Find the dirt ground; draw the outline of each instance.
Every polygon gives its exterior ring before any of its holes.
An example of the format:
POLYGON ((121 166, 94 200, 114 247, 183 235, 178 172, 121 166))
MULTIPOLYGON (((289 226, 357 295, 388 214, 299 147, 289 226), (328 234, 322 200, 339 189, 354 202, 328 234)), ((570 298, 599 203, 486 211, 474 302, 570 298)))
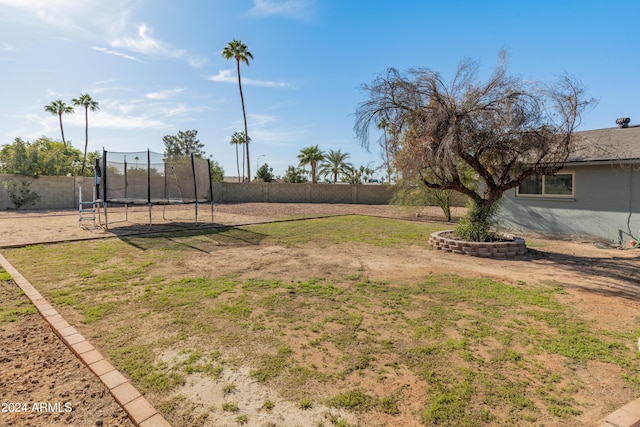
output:
MULTIPOLYGON (((125 412, 112 398, 108 390, 77 358, 58 338, 38 314, 29 314, 18 321, 0 327, 0 365, 2 369, 0 376, 0 426, 98 426, 129 427, 134 425, 125 412)), ((6 284, 0 283, 0 295, 6 297, 14 290, 5 288, 6 284)), ((19 304, 24 305, 31 304, 23 295, 19 304)))
MULTIPOLYGON (((524 281, 528 283, 555 282, 565 287, 568 301, 581 305, 581 312, 595 320, 611 326, 638 328, 640 308, 640 250, 621 250, 603 247, 590 242, 560 241, 525 235, 529 248, 528 255, 510 260, 488 260, 414 248, 397 253, 338 253, 302 248, 298 250, 297 261, 309 265, 312 258, 315 263, 331 263, 338 257, 348 257, 373 279, 414 280, 431 273, 446 272, 467 276, 481 276, 508 282, 524 281)), ((34 396, 27 384, 30 378, 38 380, 40 400, 55 402, 59 397, 58 387, 63 382, 67 391, 82 397, 83 421, 76 425, 87 425, 85 420, 94 420, 95 425, 125 425, 121 415, 112 409, 110 395, 92 385, 87 388, 89 371, 76 362, 58 357, 39 363, 37 372, 20 372, 16 366, 29 366, 33 364, 32 354, 51 355, 63 351, 54 335, 45 339, 46 328, 37 317, 30 317, 0 329, 0 360, 3 366, 0 381, 3 402, 9 399, 25 400, 34 396), (13 364, 5 365, 7 356, 13 364)), ((79 226, 77 212, 0 212, 0 248, 55 241, 106 237, 117 235, 148 232, 148 210, 136 207, 125 214, 124 209, 109 210, 110 231, 86 221, 79 226)), ((239 225, 300 216, 317 216, 343 214, 359 214, 392 217, 418 221, 443 219, 438 209, 404 209, 386 206, 335 205, 323 204, 272 204, 248 203, 216 205, 214 216, 215 224, 239 225)), ((580 425, 596 425, 617 407, 637 398, 618 376, 594 366, 589 369, 587 382, 594 385, 583 393, 590 402, 598 402, 581 417, 580 425)), ((283 264, 278 247, 256 249, 252 255, 252 270, 273 273, 295 271, 298 267, 283 264)), ((152 232, 170 230, 169 221, 194 221, 193 208, 183 209, 154 207, 152 232)), ((43 418, 9 416, 0 413, 0 424, 17 426, 42 425, 43 418)), ((241 265, 247 249, 225 251, 227 265, 241 265)), ((211 213, 201 208, 200 222, 211 222, 211 213)), ((52 425, 71 425, 62 414, 52 425)), ((461 216, 465 211, 459 208, 453 212, 455 217, 461 216)))

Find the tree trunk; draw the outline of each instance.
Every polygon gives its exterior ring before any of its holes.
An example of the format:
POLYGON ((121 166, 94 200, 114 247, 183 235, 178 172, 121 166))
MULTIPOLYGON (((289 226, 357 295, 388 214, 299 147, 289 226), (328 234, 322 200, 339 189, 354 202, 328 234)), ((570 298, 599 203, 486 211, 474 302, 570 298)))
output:
POLYGON ((65 147, 65 149, 67 145, 65 139, 62 122, 62 113, 59 113, 59 120, 61 131, 61 132, 63 143, 65 147))
POLYGON ((247 123, 243 93, 241 84, 240 69, 240 61, 241 60, 237 59, 237 69, 239 88, 241 100, 243 114, 245 135, 246 152, 247 170, 247 182, 251 181, 250 174, 251 176, 250 169, 249 144, 249 139, 247 127, 247 123))
POLYGON ((474 200, 465 218, 468 220, 468 235, 464 237, 474 241, 487 241, 491 235, 491 228, 493 221, 492 221, 497 209, 498 201, 497 199, 480 199, 478 200, 474 200))
POLYGON ((85 141, 84 154, 82 167, 80 176, 84 176, 84 174, 86 163, 87 154, 88 142, 88 106, 85 106, 85 124, 86 122, 85 131, 85 141))
POLYGON ((385 147, 385 164, 387 169, 388 175, 388 184, 391 185, 391 175, 392 171, 390 165, 389 144, 388 142, 386 128, 384 128, 383 131, 384 135, 385 147))
POLYGON ((435 189, 431 191, 433 191, 433 195, 435 202, 442 210, 444 215, 447 222, 451 222, 452 217, 451 212, 451 199, 453 195, 453 190, 441 190, 435 189))
POLYGON ((236 147, 236 156, 237 166, 238 182, 241 182, 240 171, 239 160, 238 145, 237 143, 233 145, 237 146, 236 147))
POLYGON ((246 143, 243 144, 242 153, 243 157, 242 158, 242 182, 244 182, 245 178, 245 166, 246 152, 244 148, 244 146, 246 143))

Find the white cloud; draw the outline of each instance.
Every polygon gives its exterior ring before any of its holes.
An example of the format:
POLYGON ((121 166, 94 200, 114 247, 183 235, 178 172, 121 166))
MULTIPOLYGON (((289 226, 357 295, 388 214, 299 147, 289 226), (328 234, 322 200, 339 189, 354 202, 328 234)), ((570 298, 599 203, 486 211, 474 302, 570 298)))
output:
POLYGON ((297 147, 301 141, 304 141, 308 139, 310 133, 308 129, 277 129, 254 129, 253 131, 249 130, 249 134, 253 141, 267 145, 289 147, 297 147))
POLYGON ((140 54, 155 58, 184 60, 194 67, 200 67, 207 63, 207 58, 191 54, 183 49, 173 47, 168 43, 154 36, 152 27, 143 22, 134 23, 132 16, 141 3, 137 0, 115 0, 107 2, 100 0, 0 0, 0 7, 5 6, 5 19, 10 19, 28 26, 34 25, 55 28, 55 37, 67 40, 79 39, 89 41, 93 44, 92 49, 105 53, 136 61, 141 61, 130 53, 140 54), (99 47, 105 43, 109 48, 99 47))
POLYGON ((9 138, 12 140, 17 137, 20 137, 24 140, 34 140, 44 135, 52 135, 52 137, 57 137, 55 131, 59 136, 59 125, 57 119, 44 114, 29 113, 25 115, 10 114, 2 116, 11 119, 6 121, 16 127, 4 133, 6 142, 9 138))
POLYGON ((152 37, 153 29, 144 24, 139 24, 137 28, 137 32, 135 36, 127 35, 119 35, 119 37, 111 41, 110 46, 122 48, 135 52, 142 53, 148 56, 155 57, 164 57, 168 58, 177 57, 184 55, 184 51, 172 48, 166 44, 152 37))
MULTIPOLYGON (((179 102, 165 102, 156 100, 111 98, 100 100, 99 105, 100 109, 89 113, 89 129, 134 131, 141 130, 173 130, 182 123, 189 121, 197 114, 205 111, 207 107, 198 106, 192 107, 179 102)), ((16 122, 23 121, 27 124, 15 134, 32 139, 45 135, 57 137, 59 130, 58 120, 40 112, 25 115, 15 116, 16 122)), ((85 124, 84 111, 76 106, 76 114, 64 115, 65 134, 72 136, 78 134, 78 128, 83 136, 85 124)), ((48 89, 47 96, 60 95, 48 89)), ((176 93, 182 90, 177 88, 176 93)))
POLYGON ((237 84, 237 78, 233 75, 233 71, 231 70, 220 70, 217 76, 211 76, 207 77, 208 80, 216 82, 224 82, 229 83, 236 82, 237 84))
MULTIPOLYGON (((167 127, 167 123, 161 119, 145 116, 139 116, 118 114, 114 114, 109 111, 102 110, 90 113, 89 122, 89 128, 115 129, 128 130, 153 129, 161 129, 167 127)), ((84 114, 74 115, 74 119, 66 120, 71 124, 78 126, 85 126, 84 114)))
POLYGON ((186 50, 175 48, 159 39, 153 37, 153 29, 144 23, 138 24, 134 35, 132 35, 125 30, 129 26, 126 21, 114 26, 115 31, 109 43, 112 47, 122 49, 141 54, 154 58, 171 59, 183 59, 192 66, 198 68, 203 66, 209 61, 208 58, 188 53, 186 50))
POLYGON ((99 81, 94 83, 90 91, 93 94, 101 94, 111 92, 130 92, 133 90, 124 86, 112 86, 111 84, 118 82, 118 79, 111 79, 107 80, 99 81))
POLYGON ((131 0, 122 0, 117 4, 108 4, 99 0, 84 0, 80 2, 73 0, 31 0, 27 1, 17 0, 0 0, 0 5, 5 7, 3 14, 7 17, 26 26, 35 26, 55 28, 57 32, 56 37, 66 38, 70 35, 80 36, 85 39, 96 38, 94 28, 101 28, 107 23, 112 22, 114 15, 127 8, 131 0), (60 31, 64 32, 65 36, 59 35, 60 31))
POLYGON ((0 52, 14 52, 16 51, 16 47, 13 45, 8 44, 4 43, 5 44, 0 44, 0 52))
POLYGON ((147 93, 145 96, 146 98, 156 100, 160 100, 168 98, 175 94, 181 93, 186 89, 182 88, 177 88, 175 89, 168 89, 155 92, 147 93))
POLYGON ((119 52, 100 47, 94 46, 91 48, 97 51, 121 57, 125 59, 131 60, 139 62, 144 62, 139 59, 135 57, 119 52))
MULTIPOLYGON (((3 53, 9 54, 16 53, 17 51, 16 47, 14 45, 3 43, 5 44, 0 44, 0 54, 3 53)), ((15 62, 17 61, 14 57, 8 56, 0 55, 0 61, 6 61, 15 62)))
MULTIPOLYGON (((273 146, 292 147, 297 147, 301 141, 308 140, 311 130, 303 127, 293 128, 288 126, 284 128, 278 117, 264 114, 248 114, 248 132, 252 140, 256 143, 273 146)), ((230 131, 235 131, 243 128, 243 122, 239 120, 229 124, 227 128, 230 131)))
MULTIPOLYGON (((135 99, 131 100, 121 99, 106 99, 100 102, 100 111, 90 112, 89 127, 126 130, 155 129, 174 129, 179 123, 191 120, 193 116, 204 111, 206 107, 197 106, 191 107, 179 102, 165 102, 149 98, 147 99, 135 99)), ((73 118, 77 125, 84 124, 84 115, 80 114, 73 118)), ((178 89, 173 93, 177 93, 183 89, 178 89)))
MULTIPOLYGON (((218 74, 214 76, 207 77, 208 80, 216 82, 233 83, 237 84, 237 75, 234 74, 233 70, 220 70, 218 74)), ((255 86, 270 87, 285 87, 289 85, 283 82, 265 81, 255 80, 244 77, 242 77, 242 84, 245 85, 255 86)))
POLYGON ((277 119, 275 116, 263 114, 249 114, 249 119, 251 122, 252 126, 258 127, 262 127, 273 123, 277 121, 277 119))
POLYGON ((315 0, 253 0, 254 5, 252 9, 250 9, 249 14, 259 16, 264 16, 281 15, 300 20, 308 20, 312 18, 314 12, 315 0))

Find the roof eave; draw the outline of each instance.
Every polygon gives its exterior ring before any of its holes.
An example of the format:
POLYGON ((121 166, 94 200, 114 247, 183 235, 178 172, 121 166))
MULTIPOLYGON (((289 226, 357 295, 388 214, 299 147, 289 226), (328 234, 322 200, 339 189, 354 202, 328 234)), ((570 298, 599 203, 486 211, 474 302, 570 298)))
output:
POLYGON ((609 164, 621 165, 640 164, 640 158, 633 158, 631 159, 616 159, 596 160, 574 161, 567 161, 564 163, 564 167, 571 166, 581 166, 604 165, 611 165, 609 164))

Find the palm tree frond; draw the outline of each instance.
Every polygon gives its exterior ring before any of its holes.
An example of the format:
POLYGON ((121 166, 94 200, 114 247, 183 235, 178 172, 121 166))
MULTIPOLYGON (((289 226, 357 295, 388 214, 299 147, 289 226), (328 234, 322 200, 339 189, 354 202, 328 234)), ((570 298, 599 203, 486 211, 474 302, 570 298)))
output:
POLYGON ((62 122, 62 114, 69 114, 74 112, 74 108, 71 106, 67 106, 65 102, 59 99, 52 102, 52 103, 43 107, 45 111, 58 116, 59 120, 62 138, 63 143, 66 148, 66 140, 65 140, 62 122))
POLYGON ((318 147, 318 145, 307 147, 301 150, 300 154, 297 156, 299 160, 299 166, 303 166, 309 164, 311 167, 312 183, 317 183, 316 171, 317 163, 324 160, 324 154, 318 147))
POLYGON ((319 174, 323 176, 329 175, 333 175, 333 182, 336 183, 340 174, 345 174, 353 167, 351 163, 346 162, 350 155, 349 153, 342 153, 340 149, 336 151, 332 150, 325 154, 324 158, 320 166, 319 174))

